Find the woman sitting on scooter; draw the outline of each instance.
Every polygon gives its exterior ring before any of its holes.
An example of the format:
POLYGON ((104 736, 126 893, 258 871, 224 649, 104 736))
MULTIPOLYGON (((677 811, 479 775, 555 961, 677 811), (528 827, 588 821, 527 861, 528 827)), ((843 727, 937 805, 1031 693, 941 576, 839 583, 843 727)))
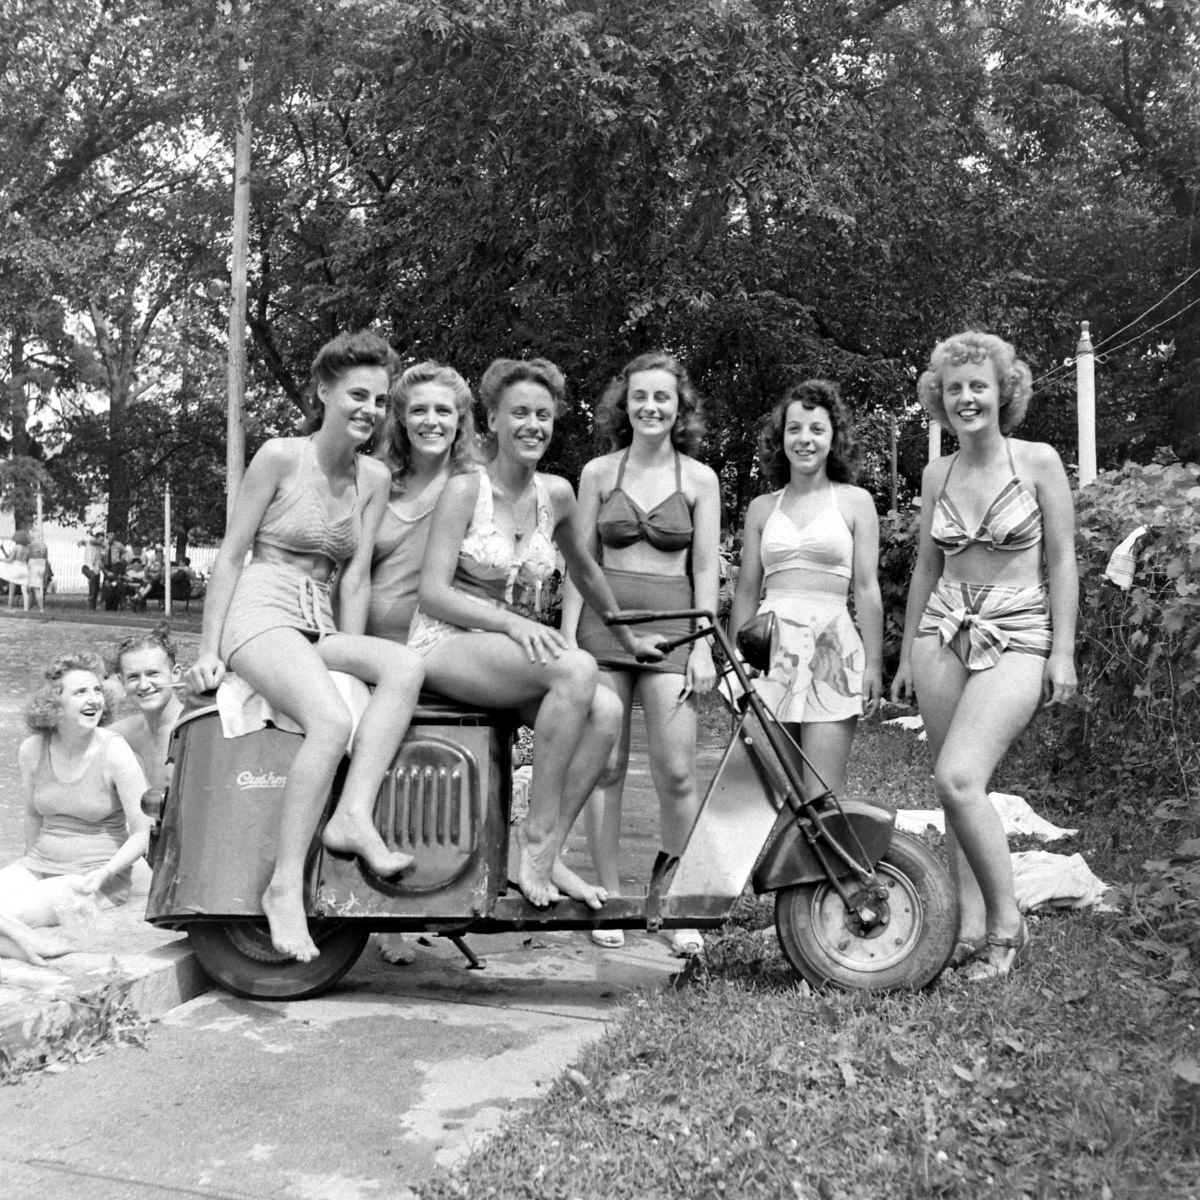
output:
POLYGON ((130 896, 132 865, 146 852, 150 822, 139 806, 147 783, 133 751, 121 736, 106 728, 116 710, 119 698, 105 683, 105 667, 99 655, 77 652, 54 661, 27 705, 24 719, 33 734, 21 745, 18 756, 25 804, 26 850, 22 858, 0 870, 0 954, 15 954, 35 961, 70 949, 62 939, 36 930, 59 924, 63 915, 90 897, 105 907, 124 903, 130 896))
POLYGON ((739 577, 729 627, 734 634, 759 611, 776 615, 776 640, 768 673, 754 681, 757 692, 800 745, 813 769, 805 769, 805 789, 819 786, 813 770, 834 793, 844 792, 849 756, 859 717, 876 710, 882 694, 882 605, 878 577, 878 519, 871 494, 854 484, 856 450, 850 418, 835 383, 814 379, 791 387, 764 421, 759 441, 760 465, 774 491, 753 500, 747 511, 739 577), (853 587, 857 629, 846 604, 853 587))
MULTIPOLYGON (((605 689, 599 690, 596 660, 534 617, 541 588, 555 570, 558 550, 563 553, 578 588, 600 612, 618 607, 607 581, 580 541, 574 523, 576 500, 568 481, 536 470, 549 445, 564 390, 564 378, 550 361, 497 359, 487 368, 481 386, 494 452, 484 471, 456 476, 447 481, 434 513, 409 645, 423 656, 429 687, 464 703, 520 709, 536 732, 529 815, 518 829, 521 850, 516 882, 527 899, 539 908, 559 898, 561 891, 598 909, 608 894, 571 873, 559 859, 562 843, 605 764, 622 719, 619 701, 605 689)), ((653 640, 633 634, 627 626, 613 630, 628 654, 655 660, 662 657, 653 640)))
POLYGON ((1059 454, 1048 444, 1015 440, 1009 436, 1022 420, 1032 393, 1031 372, 1010 344, 993 335, 970 330, 937 344, 918 383, 918 398, 931 415, 958 438, 958 452, 927 464, 923 474, 918 553, 909 590, 900 662, 892 687, 893 700, 916 696, 935 763, 935 789, 946 815, 949 864, 959 893, 960 932, 951 965, 971 964, 969 978, 983 980, 1007 976, 1025 955, 1028 934, 1016 901, 1010 854, 1000 818, 986 795, 990 777, 1004 754, 1042 705, 1063 702, 1075 692, 1074 642, 1078 587, 1072 495, 1059 454))
POLYGON ((336 810, 323 831, 323 841, 332 851, 357 854, 376 876, 396 876, 412 862, 410 856, 389 849, 373 826, 373 808, 379 785, 405 733, 419 694, 423 672, 417 656, 393 642, 339 632, 332 618, 330 580, 341 569, 341 593, 350 612, 365 604, 374 537, 389 495, 388 468, 366 454, 383 419, 398 358, 385 341, 370 332, 340 335, 321 348, 312 365, 317 411, 311 437, 270 439, 256 454, 247 471, 226 536, 213 567, 204 614, 199 657, 187 675, 194 688, 215 689, 229 666, 275 707, 299 724, 305 735, 288 774, 274 870, 261 902, 276 950, 306 963, 319 955, 308 929, 303 891, 306 856, 351 732, 352 717, 329 672, 344 671, 376 686, 355 734, 355 749, 336 810))

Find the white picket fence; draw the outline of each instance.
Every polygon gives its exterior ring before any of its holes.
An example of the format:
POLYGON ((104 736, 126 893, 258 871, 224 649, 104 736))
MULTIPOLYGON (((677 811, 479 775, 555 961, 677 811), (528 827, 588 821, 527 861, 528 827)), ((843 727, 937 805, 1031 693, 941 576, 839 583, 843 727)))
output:
MULTIPOLYGON (((48 534, 46 540, 49 561, 54 574, 54 585, 58 593, 70 595, 86 595, 88 590, 87 580, 82 571, 85 558, 86 545, 79 541, 48 534)), ((187 550, 193 570, 204 577, 209 574, 217 552, 217 547, 194 547, 187 550)), ((6 552, 11 554, 14 544, 10 537, 0 540, 6 552)))

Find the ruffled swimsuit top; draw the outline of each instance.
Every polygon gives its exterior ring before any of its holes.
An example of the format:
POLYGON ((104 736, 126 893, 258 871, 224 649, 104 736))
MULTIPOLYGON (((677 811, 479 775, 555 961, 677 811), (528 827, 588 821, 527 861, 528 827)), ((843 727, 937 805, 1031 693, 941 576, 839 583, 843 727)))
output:
POLYGON ((679 454, 675 454, 675 491, 648 512, 644 510, 622 489, 623 477, 629 453, 627 448, 620 462, 615 488, 601 504, 597 519, 597 533, 602 546, 622 549, 643 540, 657 550, 669 552, 683 550, 690 546, 693 534, 691 512, 681 485, 681 468, 679 454))
POLYGON ((553 542, 554 512, 542 476, 535 475, 536 513, 535 527, 530 534, 513 537, 499 529, 495 521, 493 484, 486 470, 478 473, 479 487, 472 518, 461 547, 453 585, 465 592, 521 609, 536 609, 543 585, 557 567, 557 553, 553 542))
POLYGON ((853 535, 834 499, 833 489, 830 485, 825 492, 827 500, 826 507, 801 528, 781 508, 787 488, 779 490, 774 507, 764 523, 760 543, 760 550, 764 579, 768 581, 771 575, 786 570, 808 570, 833 575, 848 581, 852 575, 853 551, 853 535))
POLYGON ((311 439, 305 439, 301 447, 298 466, 291 480, 277 493, 268 506, 255 537, 256 541, 298 554, 321 554, 338 565, 351 558, 357 548, 361 527, 359 508, 358 461, 355 457, 354 494, 348 505, 335 500, 330 493, 329 484, 317 461, 315 446, 311 439))
POLYGON ((934 508, 931 527, 931 539, 946 555, 956 555, 972 545, 983 545, 993 550, 1018 551, 1036 546, 1043 537, 1042 516, 1036 498, 1017 476, 1009 444, 1005 441, 1012 477, 1001 489, 988 507, 978 528, 973 534, 969 532, 961 515, 946 491, 958 454, 954 456, 934 508))

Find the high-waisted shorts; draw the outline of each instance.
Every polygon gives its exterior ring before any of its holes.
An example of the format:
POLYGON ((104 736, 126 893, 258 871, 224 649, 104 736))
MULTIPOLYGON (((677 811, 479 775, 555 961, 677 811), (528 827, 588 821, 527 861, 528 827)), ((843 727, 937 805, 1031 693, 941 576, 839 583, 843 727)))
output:
MULTIPOLYGON (((692 583, 687 576, 663 576, 602 568, 621 610, 645 609, 676 610, 694 608, 692 583)), ((580 617, 577 633, 578 646, 594 656, 602 668, 684 674, 691 649, 691 642, 676 648, 659 662, 645 663, 637 661, 619 642, 612 631, 592 609, 585 605, 580 617)), ((675 620, 629 627, 634 633, 649 637, 673 638, 691 633, 695 623, 685 620, 675 620)))
POLYGON ((776 635, 769 672, 754 679, 755 689, 779 721, 793 723, 840 721, 862 715, 865 648, 842 597, 801 590, 769 588, 758 611, 776 613, 776 635))
POLYGON ((918 637, 937 637, 942 645, 949 647, 969 671, 980 671, 992 668, 1006 651, 1049 658, 1053 632, 1044 588, 977 584, 939 580, 922 615, 917 632, 918 637))
POLYGON ((294 628, 316 642, 337 631, 333 618, 329 584, 316 581, 306 574, 282 564, 270 562, 251 562, 241 571, 222 629, 219 652, 223 661, 228 664, 233 654, 252 639, 263 633, 280 628, 294 628))

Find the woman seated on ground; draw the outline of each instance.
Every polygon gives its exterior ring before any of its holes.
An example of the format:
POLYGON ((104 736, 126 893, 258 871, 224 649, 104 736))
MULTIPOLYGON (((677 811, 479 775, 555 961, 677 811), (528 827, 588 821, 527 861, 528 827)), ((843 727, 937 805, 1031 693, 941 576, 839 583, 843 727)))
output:
POLYGON ((19 759, 26 814, 26 852, 22 858, 0 870, 0 951, 32 959, 65 952, 69 947, 60 937, 40 932, 40 927, 59 925, 63 915, 89 896, 103 907, 122 903, 130 897, 132 865, 147 851, 149 822, 139 806, 147 782, 133 751, 123 739, 104 727, 116 709, 116 697, 104 686, 105 667, 97 654, 77 653, 55 660, 26 707, 25 720, 33 734, 20 746, 19 759))
MULTIPOLYGON (((611 452, 588 462, 580 476, 579 521, 589 553, 602 554, 603 572, 623 609, 718 609, 720 503, 716 473, 693 457, 704 433, 699 400, 682 365, 666 353, 651 352, 632 359, 606 389, 597 408, 596 423, 610 443, 611 452)), ((701 804, 696 778, 698 698, 712 689, 717 675, 707 638, 680 647, 658 663, 638 663, 618 644, 597 613, 585 607, 571 577, 564 595, 562 632, 599 660, 602 682, 618 696, 623 710, 622 736, 600 786, 593 794, 586 809, 587 832, 600 882, 610 895, 620 894, 619 844, 622 794, 629 759, 630 721, 635 695, 640 701, 647 731, 650 773, 659 799, 661 843, 667 854, 681 854, 701 804)), ((698 929, 673 930, 672 947, 680 956, 700 953, 704 943, 698 929)), ((593 930, 592 940, 613 949, 625 943, 621 930, 593 930)), ((686 621, 641 629, 670 638, 689 631, 686 621)))
POLYGON ((127 637, 118 645, 116 669, 126 693, 137 707, 138 713, 115 722, 111 729, 126 739, 137 757, 150 787, 159 788, 166 786, 166 764, 169 735, 183 708, 178 692, 182 670, 177 664, 177 649, 169 634, 169 627, 163 624, 151 632, 127 637))
POLYGON ((756 690, 804 751, 816 774, 805 768, 805 789, 824 786, 838 794, 845 790, 848 761, 859 717, 874 712, 882 696, 882 604, 878 576, 878 519, 871 494, 854 484, 857 454, 850 418, 835 383, 814 379, 791 387, 764 421, 759 442, 760 466, 773 491, 752 501, 747 511, 740 570, 729 625, 734 634, 759 612, 776 614, 776 641, 769 670, 755 681, 756 690), (846 604, 852 587, 857 629, 846 604))
MULTIPOLYGON (((527 899, 540 908, 565 893, 598 909, 608 893, 585 883, 558 858, 564 839, 605 764, 621 722, 620 704, 607 689, 599 690, 596 660, 534 617, 541 588, 554 572, 560 549, 584 598, 601 612, 618 607, 607 581, 580 541, 575 525, 575 496, 567 480, 536 471, 549 445, 565 387, 561 371, 549 361, 497 359, 488 367, 480 386, 495 450, 484 471, 454 476, 445 485, 433 516, 409 646, 423 655, 429 687, 464 703, 518 709, 536 732, 529 815, 517 829, 521 850, 516 882, 527 899)), ((655 642, 620 626, 613 632, 630 657, 661 658, 655 642)))
POLYGON ((229 666, 272 706, 299 724, 304 736, 286 780, 274 868, 261 902, 276 950, 307 963, 320 953, 309 933, 304 896, 306 858, 352 730, 352 716, 329 672, 345 672, 376 686, 361 718, 340 800, 321 837, 331 851, 356 854, 378 877, 396 876, 411 864, 411 857, 388 847, 374 826, 373 811, 379 785, 406 731, 419 694, 423 673, 417 656, 392 642, 339 632, 333 621, 330 580, 341 569, 341 594, 349 612, 364 604, 374 537, 389 494, 389 473, 384 465, 366 454, 382 422, 399 359, 385 341, 372 333, 363 332, 336 337, 320 349, 312 365, 317 413, 312 437, 271 439, 258 451, 247 470, 227 532, 213 568, 197 660, 188 673, 189 683, 203 691, 219 685, 229 666))
POLYGON ((1010 344, 993 335, 970 330, 937 344, 918 383, 918 396, 929 413, 958 438, 959 451, 927 464, 922 481, 918 553, 909 590, 900 662, 892 687, 892 699, 917 698, 935 765, 934 786, 946 816, 946 847, 959 895, 960 932, 951 965, 970 965, 968 976, 975 981, 1006 977, 1026 954, 1028 934, 1016 901, 1011 859, 1001 821, 986 792, 997 763, 1043 704, 1061 703, 1075 692, 1074 642, 1078 589, 1073 500, 1063 463, 1052 446, 1009 437, 1022 420, 1032 393, 1031 372, 1010 344))

